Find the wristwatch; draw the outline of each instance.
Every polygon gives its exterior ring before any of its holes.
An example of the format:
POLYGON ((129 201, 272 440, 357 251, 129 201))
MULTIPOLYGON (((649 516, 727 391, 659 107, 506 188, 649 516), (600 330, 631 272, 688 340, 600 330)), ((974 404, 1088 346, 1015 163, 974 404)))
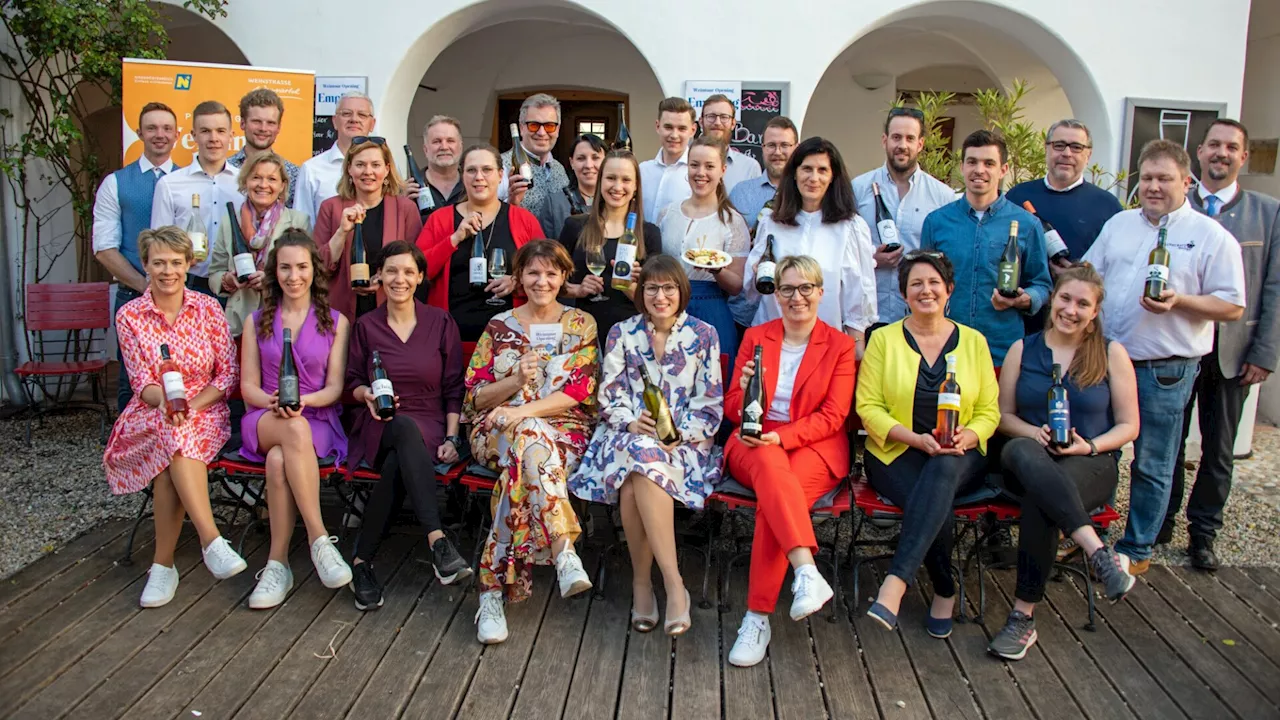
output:
POLYGON ((1085 439, 1090 448, 1090 456, 1092 457, 1098 455, 1098 450, 1095 443, 1092 439, 1085 439))
POLYGON ((462 437, 459 435, 449 435, 444 438, 444 441, 452 443, 455 449, 459 451, 462 449, 462 437))

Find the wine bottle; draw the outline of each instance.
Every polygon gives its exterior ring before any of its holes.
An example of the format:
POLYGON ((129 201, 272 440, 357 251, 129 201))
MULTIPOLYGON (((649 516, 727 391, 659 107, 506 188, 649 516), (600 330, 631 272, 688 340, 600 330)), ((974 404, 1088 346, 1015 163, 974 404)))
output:
POLYGON ((164 396, 164 406, 166 415, 171 417, 176 414, 188 412, 189 408, 184 381, 180 370, 176 362, 172 360, 168 344, 160 344, 161 361, 159 369, 164 396))
POLYGON ((1032 202, 1028 200, 1022 203, 1024 209, 1037 217, 1042 224, 1044 232, 1046 254, 1050 261, 1064 261, 1069 260, 1069 251, 1064 241, 1059 233, 1048 220, 1038 215, 1032 202))
POLYGON ((1020 258, 1018 242, 1018 221, 1014 220, 1010 224, 1009 236, 1000 261, 998 265, 998 273, 997 290, 1001 296, 1008 298, 1014 298, 1018 296, 1020 277, 1020 258))
POLYGON ((1144 289, 1144 296, 1153 300, 1159 301, 1162 292, 1167 288, 1169 275, 1170 254, 1166 247, 1167 229, 1163 227, 1159 229, 1157 244, 1149 254, 1147 278, 1144 289))
POLYGON ((634 211, 628 213, 624 233, 617 242, 616 252, 613 267, 611 284, 614 289, 625 290, 630 287, 633 268, 637 255, 637 241, 634 230, 637 220, 637 215, 634 211))
POLYGON ((625 103, 618 103, 619 125, 611 149, 631 151, 632 147, 631 137, 625 121, 626 111, 625 103))
POLYGON ((765 250, 756 268, 756 278, 755 287, 757 292, 763 295, 769 295, 774 293, 776 289, 775 277, 776 271, 776 265, 773 247, 774 238, 773 234, 768 234, 766 238, 766 245, 765 250))
POLYGON ((384 368, 378 351, 372 351, 373 379, 371 386, 371 391, 374 397, 374 404, 378 417, 384 420, 388 420, 394 416, 396 412, 393 387, 384 368))
POLYGON ((517 123, 510 123, 510 130, 513 142, 512 155, 512 166, 520 176, 528 182, 529 189, 533 187, 534 183, 533 164, 528 154, 522 145, 517 123))
POLYGON ((872 186, 875 202, 875 219, 878 233, 885 252, 894 252, 901 248, 901 243, 899 239, 896 223, 893 217, 889 212, 886 204, 880 192, 879 184, 873 181, 872 186))
POLYGON ((407 143, 404 147, 406 158, 406 166, 409 174, 419 187, 417 202, 420 212, 434 208, 434 201, 431 190, 427 183, 423 172, 417 163, 410 147, 407 143))
POLYGON ((474 236, 469 263, 469 277, 470 285, 473 291, 482 292, 488 281, 488 269, 482 230, 474 236))
POLYGON ((354 223, 354 229, 351 247, 350 275, 352 288, 368 288, 370 284, 370 274, 363 237, 362 218, 358 217, 354 223))
POLYGON ((232 240, 233 263, 238 282, 242 284, 246 283, 248 279, 256 270, 255 261, 243 234, 233 203, 228 201, 226 204, 232 240))
POLYGON ((959 423, 961 392, 961 388, 956 378, 956 368, 957 362, 956 355, 953 353, 946 356, 947 373, 946 378, 939 388, 937 406, 937 421, 934 433, 939 445, 944 448, 954 447, 954 436, 959 423))
POLYGON ((1072 440, 1069 399, 1066 388, 1063 383, 1063 373, 1061 364, 1053 363, 1052 368, 1052 383, 1048 391, 1048 413, 1050 432, 1050 440, 1052 445, 1059 448, 1066 448, 1072 444, 1072 440))
POLYGON ((760 438, 763 432, 764 408, 762 346, 758 343, 754 349, 754 374, 750 379, 743 398, 742 420, 740 433, 743 437, 760 438))
POLYGON ((679 439, 668 403, 661 389, 654 383, 649 372, 647 365, 642 363, 641 368, 644 385, 642 397, 645 408, 654 419, 658 440, 665 444, 670 444, 675 442, 679 439))
POLYGON ((301 407, 299 379, 293 353, 293 345, 291 332, 290 328, 283 328, 282 351, 278 372, 278 406, 293 411, 298 411, 301 407))
POLYGON ((207 228, 200 211, 200 194, 193 194, 191 201, 191 213, 185 228, 187 234, 192 245, 194 262, 199 263, 204 261, 208 254, 207 228))

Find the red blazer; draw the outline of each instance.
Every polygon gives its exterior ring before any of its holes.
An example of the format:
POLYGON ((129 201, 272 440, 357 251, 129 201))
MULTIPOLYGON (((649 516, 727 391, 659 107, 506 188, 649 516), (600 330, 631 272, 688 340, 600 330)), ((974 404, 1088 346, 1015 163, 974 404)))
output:
MULTIPOLYGON (((791 422, 781 423, 765 420, 765 432, 777 432, 784 450, 810 447, 817 451, 835 476, 844 477, 850 469, 850 449, 844 423, 851 410, 856 378, 856 356, 854 342, 850 337, 819 320, 814 328, 795 380, 790 406, 791 422)), ((725 400, 725 416, 737 425, 741 424, 743 393, 741 386, 741 368, 753 359, 755 344, 762 345, 765 371, 764 404, 767 411, 775 392, 784 332, 783 321, 778 319, 747 330, 741 342, 733 376, 725 400)), ((726 453, 749 451, 735 433, 729 440, 726 453)))
MULTIPOLYGON (((340 227, 342 212, 356 202, 336 196, 326 200, 320 205, 313 235, 319 250, 319 254, 329 272, 329 302, 331 307, 340 311, 350 322, 355 323, 356 296, 351 288, 349 275, 351 235, 346 238, 341 257, 332 257, 329 250, 329 242, 336 230, 340 227)), ((384 246, 398 240, 412 241, 421 230, 421 221, 416 202, 402 196, 384 197, 384 221, 382 242, 384 246)), ((380 287, 377 293, 377 305, 385 303, 385 296, 380 287)), ((369 258, 369 265, 373 265, 376 258, 369 258)))
MULTIPOLYGON (((428 294, 428 304, 449 311, 449 266, 452 254, 456 249, 448 239, 456 230, 454 205, 441 207, 430 215, 417 238, 416 244, 424 252, 427 262, 427 278, 430 283, 428 294)), ((544 238, 544 233, 539 222, 533 214, 521 207, 508 205, 508 220, 514 244, 517 250, 531 240, 544 238)), ((513 304, 521 305, 525 300, 517 294, 513 304)), ((515 262, 513 257, 508 262, 515 262)))

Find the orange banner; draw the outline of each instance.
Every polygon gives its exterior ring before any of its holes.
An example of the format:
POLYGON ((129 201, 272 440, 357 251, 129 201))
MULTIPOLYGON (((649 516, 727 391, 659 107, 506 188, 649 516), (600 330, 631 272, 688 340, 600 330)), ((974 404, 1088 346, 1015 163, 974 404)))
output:
POLYGON ((238 110, 241 97, 253 89, 267 87, 279 95, 285 106, 280 133, 273 149, 291 162, 300 164, 311 157, 315 87, 314 71, 259 68, 250 66, 191 63, 125 58, 123 62, 123 90, 122 99, 124 164, 128 164, 142 156, 142 144, 136 133, 140 111, 148 102, 163 102, 176 112, 179 137, 172 156, 175 163, 184 166, 192 162, 196 149, 191 130, 191 112, 201 101, 214 100, 222 102, 232 114, 233 145, 229 155, 243 148, 245 141, 238 110))

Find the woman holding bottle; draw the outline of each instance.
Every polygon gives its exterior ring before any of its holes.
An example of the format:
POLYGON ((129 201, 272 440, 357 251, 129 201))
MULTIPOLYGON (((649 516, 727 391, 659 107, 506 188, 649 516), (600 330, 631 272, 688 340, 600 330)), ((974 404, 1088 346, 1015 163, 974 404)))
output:
POLYGON ((722 180, 726 165, 726 148, 708 136, 702 136, 692 141, 688 150, 688 180, 692 193, 689 198, 660 210, 657 219, 662 235, 664 253, 680 259, 688 272, 692 290, 688 311, 690 315, 711 324, 717 331, 722 351, 735 359, 738 348, 737 330, 727 299, 741 292, 746 259, 751 249, 751 236, 745 220, 730 202, 722 180), (723 251, 731 259, 726 267, 710 270, 691 266, 685 251, 711 249, 723 251))
POLYGON ((465 201, 437 210, 429 216, 415 243, 426 256, 429 282, 428 303, 449 313, 456 321, 463 341, 472 342, 478 340, 492 316, 511 310, 518 300, 513 293, 515 282, 509 272, 512 260, 518 249, 544 234, 534 215, 520 206, 498 200, 497 190, 502 176, 502 165, 498 151, 488 144, 472 145, 463 152, 459 164, 466 195, 465 201))
POLYGON ((820 319, 818 312, 824 293, 823 271, 815 259, 805 256, 788 256, 778 263, 778 297, 783 317, 748 329, 737 358, 735 375, 725 400, 725 415, 739 427, 725 446, 727 467, 734 478, 757 493, 757 511, 751 557, 747 608, 728 662, 739 667, 754 666, 764 658, 771 636, 769 621, 788 567, 794 570, 790 617, 798 622, 821 609, 834 593, 815 565, 816 540, 809 513, 812 504, 837 487, 850 470, 850 447, 844 425, 853 400, 856 366, 854 341, 820 319))
POLYGON ((1015 602, 1005 625, 991 640, 989 651, 1005 659, 1020 660, 1037 640, 1033 613, 1052 572, 1059 530, 1071 537, 1086 554, 1090 566, 1111 602, 1120 600, 1135 583, 1115 552, 1101 541, 1090 520, 1089 511, 1107 504, 1118 483, 1118 462, 1121 448, 1139 433, 1138 393, 1134 368, 1122 344, 1104 338, 1100 314, 1104 293, 1102 279, 1090 264, 1072 266, 1057 275, 1046 329, 1012 344, 1000 374, 1000 431, 1011 438, 1000 452, 1011 492, 1022 497, 1015 602), (1052 418, 1047 399, 1055 383, 1055 367, 1067 401, 1067 417, 1052 418))
POLYGON ((690 629, 690 599, 678 568, 673 518, 675 501, 699 511, 720 479, 721 453, 713 442, 724 413, 719 347, 713 327, 685 312, 691 296, 690 284, 678 259, 662 255, 651 258, 639 273, 635 305, 641 313, 614 326, 608 335, 602 369, 600 404, 603 414, 580 465, 568 482, 572 493, 585 500, 619 505, 633 570, 632 627, 641 633, 653 630, 658 624, 658 607, 651 580, 652 565, 657 560, 666 594, 665 633, 676 636, 690 629), (660 397, 656 413, 650 404, 660 397))
POLYGON ((238 378, 235 348, 222 308, 213 297, 187 290, 185 282, 194 257, 190 238, 175 225, 141 231, 138 240, 141 258, 149 280, 146 292, 117 310, 115 328, 134 395, 113 426, 103 458, 106 479, 113 494, 129 494, 152 485, 155 534, 153 563, 139 603, 145 608, 161 607, 172 601, 180 579, 173 559, 185 516, 189 517, 199 536, 205 566, 218 580, 229 578, 246 569, 246 563, 217 530, 209 498, 208 465, 217 457, 230 435, 229 414, 225 397, 238 378))
POLYGON ((568 217, 587 213, 594 202, 600 170, 607 148, 602 139, 595 134, 580 134, 571 147, 569 184, 560 195, 551 197, 541 210, 538 219, 547 238, 558 238, 568 217))
POLYGON ((614 150, 607 153, 601 167, 599 187, 588 215, 568 217, 558 239, 572 257, 573 269, 565 288, 566 297, 575 299, 578 306, 592 315, 602 336, 607 338, 609 330, 617 323, 632 317, 636 311, 633 300, 636 272, 633 272, 625 290, 614 287, 613 272, 617 258, 619 241, 625 236, 634 237, 635 265, 642 265, 645 257, 662 253, 661 232, 655 224, 636 221, 644 217, 639 165, 632 153, 624 150, 614 150))
POLYGON ((864 463, 871 487, 903 510, 903 522, 899 542, 889 572, 868 615, 888 629, 895 629, 901 601, 923 562, 935 592, 926 626, 932 636, 945 639, 951 632, 956 590, 952 576, 951 551, 954 537, 952 509, 955 497, 981 486, 986 472, 986 446, 1000 420, 995 372, 987 342, 981 333, 946 318, 944 309, 955 286, 953 264, 941 252, 915 251, 904 256, 898 268, 899 284, 910 312, 903 320, 875 329, 860 369, 855 406, 868 436, 864 463))
POLYGON ((353 562, 355 607, 361 611, 376 609, 383 605, 382 588, 375 575, 373 563, 381 543, 406 495, 427 535, 435 576, 445 586, 471 577, 473 571, 444 534, 437 504, 436 462, 456 463, 462 444, 459 425, 463 394, 462 374, 465 362, 456 324, 447 312, 421 303, 414 297, 425 278, 427 263, 421 251, 408 241, 396 241, 383 248, 375 271, 379 272, 388 302, 357 320, 349 347, 345 385, 356 401, 368 408, 357 413, 351 434, 349 466, 377 468, 381 476, 366 504, 353 562))
POLYGON ((338 589, 351 582, 352 573, 325 527, 320 509, 319 457, 334 466, 346 459, 347 443, 339 418, 350 323, 328 304, 328 291, 323 275, 316 276, 321 263, 317 247, 305 231, 292 229, 283 232, 268 255, 262 307, 250 316, 249 332, 243 334, 240 391, 248 410, 241 421, 242 457, 265 464, 271 542, 268 560, 249 599, 249 608, 264 609, 281 605, 294 583, 288 559, 296 517, 301 513, 307 532, 311 558, 323 586, 338 589), (293 368, 295 386, 280 388, 287 353, 293 368))
POLYGON ((527 302, 492 319, 481 337, 467 369, 464 419, 471 427, 471 450, 476 460, 499 473, 491 504, 493 522, 480 562, 480 607, 476 617, 478 641, 487 644, 503 642, 507 636, 504 601, 519 602, 531 595, 532 565, 554 563, 563 598, 591 589, 591 583, 573 546, 581 530, 569 498, 567 483, 587 446, 596 405, 597 341, 595 323, 589 314, 556 302, 572 265, 563 247, 553 241, 537 240, 522 247, 515 257, 513 273, 527 302))
POLYGON ((337 189, 338 195, 324 201, 318 210, 314 234, 330 280, 330 304, 351 322, 386 301, 377 275, 370 275, 367 287, 352 288, 351 260, 353 239, 358 233, 363 239, 364 272, 375 264, 383 246, 397 240, 411 240, 420 233, 422 225, 416 202, 402 195, 403 184, 396 171, 391 151, 384 137, 354 137, 345 157, 337 189))
MULTIPOLYGON (((239 188, 245 199, 236 214, 234 227, 230 222, 220 222, 209 260, 209 286, 218 296, 227 297, 225 312, 233 337, 240 337, 246 319, 260 306, 267 285, 266 262, 274 243, 289 229, 310 231, 310 221, 303 212, 284 207, 284 199, 289 196, 289 182, 284 159, 273 152, 265 152, 245 162, 238 174, 239 188), (250 255, 253 270, 242 284, 235 259, 242 251, 250 255)), ((226 214, 224 206, 214 210, 226 214)))

